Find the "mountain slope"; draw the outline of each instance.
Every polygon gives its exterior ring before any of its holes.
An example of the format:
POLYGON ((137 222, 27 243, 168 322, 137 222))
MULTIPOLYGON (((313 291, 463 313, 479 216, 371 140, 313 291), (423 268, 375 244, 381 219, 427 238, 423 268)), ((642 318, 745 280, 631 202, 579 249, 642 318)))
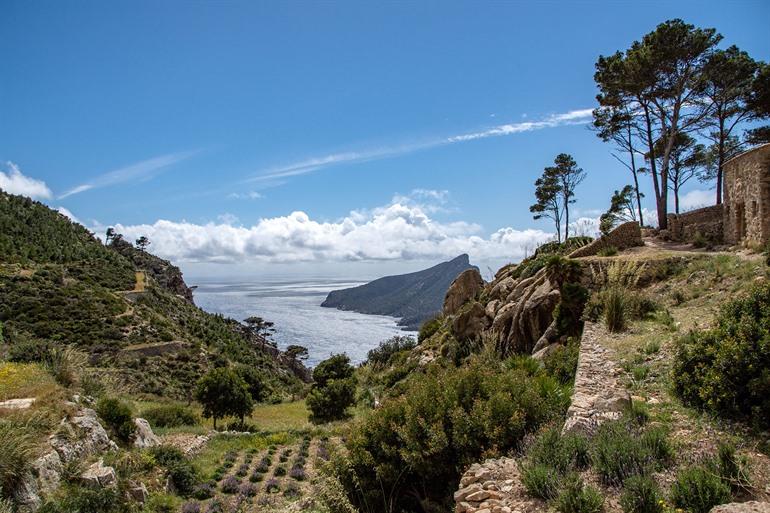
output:
POLYGON ((416 330, 423 322, 441 311, 444 297, 452 281, 463 271, 477 267, 470 265, 468 254, 463 254, 451 260, 421 271, 407 274, 384 277, 360 286, 330 292, 321 306, 378 315, 387 315, 401 318, 399 325, 416 330))
POLYGON ((188 398, 199 376, 213 365, 242 364, 261 369, 268 383, 277 390, 298 382, 296 363, 271 346, 257 340, 236 321, 204 312, 192 303, 178 268, 148 253, 123 255, 128 249, 115 250, 102 244, 84 228, 40 203, 0 191, 0 316, 7 347, 0 350, 13 350, 14 345, 71 345, 86 353, 93 368, 115 377, 136 391, 178 398, 188 398), (136 269, 144 270, 147 277, 145 291, 135 292, 136 269))

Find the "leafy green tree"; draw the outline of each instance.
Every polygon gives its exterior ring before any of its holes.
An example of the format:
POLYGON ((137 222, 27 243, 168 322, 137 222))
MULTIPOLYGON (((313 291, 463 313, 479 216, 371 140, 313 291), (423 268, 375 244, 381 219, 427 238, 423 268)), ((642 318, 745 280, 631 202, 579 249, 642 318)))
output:
POLYGON ((535 193, 536 203, 530 206, 530 212, 534 214, 533 217, 536 221, 544 218, 548 218, 554 221, 556 230, 557 242, 561 243, 561 222, 563 214, 563 207, 561 203, 561 197, 559 193, 559 184, 552 167, 545 168, 542 176, 536 180, 535 184, 536 188, 535 193))
MULTIPOLYGON (((756 119, 765 119, 770 117, 770 64, 766 63, 759 64, 759 70, 755 79, 752 85, 752 90, 749 101, 749 105, 756 119)), ((770 125, 767 125, 748 130, 746 139, 749 144, 758 144, 770 142, 770 125)))
POLYGON ((712 106, 705 100, 703 70, 721 37, 714 29, 701 29, 676 19, 662 23, 653 31, 634 43, 624 53, 618 52, 608 57, 600 56, 596 66, 595 80, 600 90, 597 99, 601 107, 622 109, 634 116, 634 126, 639 127, 639 139, 644 143, 649 159, 659 227, 667 228, 669 174, 672 150, 678 134, 698 131, 712 106), (660 154, 655 150, 659 138, 663 139, 660 154))
POLYGON ((311 421, 321 423, 345 418, 347 408, 354 403, 356 383, 353 376, 354 370, 346 354, 334 355, 320 363, 313 371, 314 383, 306 400, 311 412, 311 421))
POLYGON ((138 249, 142 251, 146 251, 146 249, 151 243, 149 239, 145 236, 142 236, 137 239, 136 238, 135 244, 137 248, 138 249))
POLYGON ((610 206, 608 210, 600 216, 600 231, 605 234, 609 232, 617 223, 624 221, 636 221, 633 196, 636 191, 634 187, 630 185, 626 185, 620 191, 615 190, 612 197, 610 206))
POLYGON ((263 402, 269 397, 271 390, 267 380, 263 372, 252 366, 240 364, 236 366, 235 369, 236 374, 246 383, 248 391, 254 402, 263 402))
POLYGON ((572 156, 568 154, 562 153, 555 158, 555 172, 559 186, 559 192, 562 197, 562 203, 564 207, 565 235, 564 240, 567 241, 569 237, 569 224, 570 220, 569 213, 569 205, 576 203, 575 194, 575 189, 584 179, 586 175, 582 168, 578 167, 576 162, 572 156))
POLYGON ((731 136, 739 124, 755 116, 750 105, 754 82, 760 65, 745 52, 733 45, 724 50, 718 49, 712 52, 705 64, 703 71, 704 95, 712 106, 705 120, 707 131, 705 135, 714 142, 716 152, 716 204, 722 203, 722 182, 723 164, 738 150, 732 145, 731 136))
POLYGON ((198 401, 203 405, 203 414, 205 418, 213 418, 215 430, 217 419, 230 415, 239 416, 242 424, 245 415, 249 414, 253 408, 253 400, 248 391, 247 383, 234 371, 228 368, 220 367, 210 371, 198 381, 195 396, 198 401))

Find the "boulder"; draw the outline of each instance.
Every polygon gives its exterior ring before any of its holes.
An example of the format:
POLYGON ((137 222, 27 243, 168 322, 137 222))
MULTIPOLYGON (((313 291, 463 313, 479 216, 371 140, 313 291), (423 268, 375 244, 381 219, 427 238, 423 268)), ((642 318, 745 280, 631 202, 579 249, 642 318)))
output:
POLYGON ((21 398, 19 399, 13 399, 2 401, 0 401, 0 409, 26 409, 30 408, 36 399, 34 398, 21 398))
POLYGON ((99 460, 91 465, 81 474, 81 478, 85 484, 95 487, 106 487, 115 485, 117 482, 117 477, 113 467, 109 466, 104 466, 103 459, 100 458, 99 460))
POLYGON ((130 499, 143 504, 146 502, 149 496, 148 491, 144 483, 132 483, 127 490, 127 494, 130 499))
POLYGON ((33 512, 40 508, 42 502, 36 480, 31 472, 27 472, 22 477, 12 492, 13 500, 17 505, 20 512, 33 512))
POLYGON ((59 455, 63 464, 76 459, 83 459, 107 451, 117 449, 117 445, 110 440, 106 431, 99 421, 96 412, 89 408, 82 408, 70 419, 63 419, 57 433, 48 438, 51 446, 59 455))
POLYGON ((446 315, 454 315, 465 303, 478 297, 484 286, 484 282, 478 270, 474 268, 463 271, 452 283, 446 293, 443 305, 443 313, 446 315))
POLYGON ((709 513, 770 513, 770 503, 766 502, 752 501, 741 503, 731 503, 717 506, 711 509, 709 513))
POLYGON ((475 339, 479 337, 484 329, 488 327, 489 321, 484 308, 479 302, 473 302, 469 308, 464 308, 452 321, 452 334, 459 340, 475 339))
POLYGON ((156 446, 161 444, 160 440, 153 432, 150 425, 145 419, 139 418, 135 418, 134 423, 136 427, 135 435, 133 445, 138 448, 147 448, 156 446))
POLYGON ((39 490, 42 494, 47 495, 51 494, 58 488, 61 478, 63 467, 60 456, 55 450, 52 450, 35 460, 32 464, 33 473, 36 477, 39 490))

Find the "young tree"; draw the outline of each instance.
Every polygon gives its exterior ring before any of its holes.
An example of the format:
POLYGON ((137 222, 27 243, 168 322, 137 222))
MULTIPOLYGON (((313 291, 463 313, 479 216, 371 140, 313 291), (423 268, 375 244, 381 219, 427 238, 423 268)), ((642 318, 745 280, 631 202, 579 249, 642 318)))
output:
POLYGON ((561 221, 563 213, 563 207, 561 203, 561 197, 559 189, 559 183, 552 167, 547 167, 544 171, 542 176, 536 180, 535 184, 536 188, 535 193, 536 203, 530 206, 530 212, 534 213, 533 218, 537 220, 544 218, 549 218, 554 221, 557 235, 557 242, 561 243, 561 221))
POLYGON ((626 185, 620 191, 616 190, 611 198, 611 203, 609 209, 600 216, 600 231, 605 234, 609 232, 619 221, 637 221, 634 203, 634 197, 635 189, 630 185, 626 185))
POLYGON ((135 244, 137 248, 138 249, 142 251, 146 251, 146 249, 151 243, 149 239, 145 236, 142 236, 137 239, 136 238, 135 244))
POLYGON ((314 369, 313 374, 314 383, 306 399, 308 407, 311 411, 311 421, 319 423, 341 419, 345 417, 347 408, 354 403, 356 383, 353 375, 354 369, 349 362, 349 358, 345 354, 340 354, 323 361, 314 369))
POLYGON ((267 321, 261 317, 257 316, 252 316, 245 319, 244 320, 247 330, 263 344, 268 344, 275 345, 271 338, 273 333, 275 332, 274 323, 270 321, 267 321))
POLYGON ((715 50, 707 60, 703 70, 704 94, 712 107, 706 119, 706 130, 704 135, 713 141, 716 148, 716 204, 722 204, 722 181, 723 165, 731 154, 737 153, 738 149, 731 145, 731 137, 735 128, 742 122, 755 117, 750 105, 752 92, 759 64, 746 53, 735 46, 731 46, 725 50, 715 50))
POLYGON ((578 167, 576 162, 571 155, 562 153, 557 156, 554 162, 556 166, 555 172, 559 186, 559 193, 562 197, 562 204, 564 208, 565 234, 564 240, 567 241, 569 237, 569 224, 570 220, 569 213, 569 205, 576 203, 575 194, 575 189, 584 179, 586 175, 582 168, 578 167))
POLYGON ((236 366, 235 369, 236 374, 246 383, 247 390, 254 402, 264 402, 269 396, 271 391, 264 373, 257 369, 249 365, 242 364, 236 366))
POLYGON ((243 425, 244 416, 249 414, 253 408, 253 400, 248 391, 246 382, 234 371, 225 367, 219 367, 208 372, 197 383, 195 397, 203 406, 203 415, 207 418, 212 417, 215 431, 217 419, 230 415, 239 416, 243 425))
POLYGON ((639 223, 644 226, 643 214, 641 202, 642 194, 639 187, 639 175, 645 172, 644 168, 638 168, 636 164, 636 156, 639 152, 635 134, 639 134, 639 128, 636 124, 638 121, 629 109, 628 105, 616 106, 607 105, 593 110, 593 128, 601 139, 605 142, 613 142, 618 151, 628 154, 628 162, 614 152, 610 154, 631 172, 633 179, 633 192, 635 196, 639 223))

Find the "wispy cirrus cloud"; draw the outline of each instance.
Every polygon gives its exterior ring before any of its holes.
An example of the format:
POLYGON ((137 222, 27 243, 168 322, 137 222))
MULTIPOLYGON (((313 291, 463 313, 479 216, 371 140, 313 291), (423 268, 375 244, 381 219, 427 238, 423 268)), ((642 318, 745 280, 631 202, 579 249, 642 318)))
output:
POLYGON ((249 178, 244 182, 266 182, 310 173, 331 166, 349 163, 354 163, 393 157, 421 150, 482 139, 504 136, 562 126, 584 124, 591 120, 592 109, 577 109, 571 111, 550 115, 536 121, 528 121, 499 125, 478 131, 431 139, 419 143, 379 148, 369 150, 334 153, 319 157, 315 157, 265 170, 249 178))
POLYGON ((161 172, 165 169, 173 165, 189 158, 200 152, 198 150, 193 151, 172 153, 148 159, 104 173, 85 183, 76 186, 66 191, 59 196, 59 200, 90 190, 115 185, 132 181, 142 181, 150 179, 161 172))

